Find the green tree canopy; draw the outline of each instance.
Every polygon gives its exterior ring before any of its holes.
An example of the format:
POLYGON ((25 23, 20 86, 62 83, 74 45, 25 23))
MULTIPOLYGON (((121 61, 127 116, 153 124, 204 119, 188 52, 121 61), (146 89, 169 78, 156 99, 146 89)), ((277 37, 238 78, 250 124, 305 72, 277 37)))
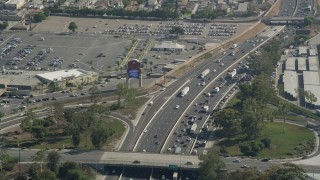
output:
POLYGON ((70 22, 68 28, 70 30, 74 33, 78 28, 77 24, 74 22, 70 22))
POLYGON ((39 13, 35 15, 34 14, 33 20, 35 23, 39 23, 46 19, 47 17, 44 13, 40 12, 42 13, 39 13))
POLYGON ((53 150, 54 151, 50 151, 48 154, 47 159, 47 165, 48 169, 54 172, 57 172, 60 161, 61 156, 60 155, 58 152, 53 150))
POLYGON ((202 161, 199 165, 200 179, 203 180, 214 180, 218 179, 218 174, 220 170, 221 169, 225 167, 225 165, 214 152, 210 151, 209 151, 207 155, 200 156, 200 160, 202 160, 202 161))
POLYGON ((222 110, 214 114, 214 120, 213 122, 214 126, 223 128, 222 130, 224 134, 227 134, 234 135, 239 132, 240 128, 240 114, 237 110, 231 109, 222 109, 222 110))
POLYGON ((103 127, 98 127, 92 131, 91 135, 91 139, 92 143, 95 147, 96 149, 100 149, 103 146, 107 139, 109 137, 114 133, 111 129, 101 128, 103 127))

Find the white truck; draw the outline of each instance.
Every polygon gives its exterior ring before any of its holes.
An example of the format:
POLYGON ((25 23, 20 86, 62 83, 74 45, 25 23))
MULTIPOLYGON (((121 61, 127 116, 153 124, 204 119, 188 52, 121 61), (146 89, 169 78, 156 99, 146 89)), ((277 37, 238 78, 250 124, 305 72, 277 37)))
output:
POLYGON ((190 134, 194 134, 197 128, 197 124, 195 123, 191 126, 190 130, 190 134))
POLYGON ((184 87, 180 94, 181 97, 184 97, 186 94, 187 96, 187 94, 189 91, 189 87, 185 87, 185 89, 184 87))
POLYGON ((219 87, 215 87, 213 91, 214 92, 216 93, 219 92, 220 88, 219 87))
POLYGON ((208 113, 209 107, 208 105, 204 105, 203 108, 203 109, 206 113, 207 111, 208 113))
POLYGON ((230 72, 229 72, 228 76, 230 77, 228 78, 232 78, 237 74, 237 70, 235 69, 234 69, 230 72))
POLYGON ((234 49, 238 47, 238 45, 237 44, 233 44, 231 48, 232 49, 234 49))
POLYGON ((200 79, 201 77, 203 79, 206 75, 210 73, 210 69, 208 69, 204 70, 200 75, 200 79))
POLYGON ((173 175, 173 176, 172 180, 178 180, 178 172, 174 172, 173 175))

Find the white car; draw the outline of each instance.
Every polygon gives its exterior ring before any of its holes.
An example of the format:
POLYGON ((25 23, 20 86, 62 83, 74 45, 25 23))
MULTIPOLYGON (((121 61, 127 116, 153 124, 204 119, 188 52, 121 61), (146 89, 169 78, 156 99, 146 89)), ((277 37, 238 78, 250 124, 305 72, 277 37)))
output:
POLYGON ((143 133, 147 133, 147 129, 145 129, 144 128, 143 133))
POLYGON ((150 101, 148 105, 150 106, 153 105, 153 101, 150 101))
POLYGON ((213 69, 213 72, 216 72, 216 69, 213 69))
POLYGON ((175 109, 179 109, 180 107, 181 106, 177 105, 176 104, 175 109))
POLYGON ((162 91, 166 90, 166 88, 164 87, 159 90, 162 91))

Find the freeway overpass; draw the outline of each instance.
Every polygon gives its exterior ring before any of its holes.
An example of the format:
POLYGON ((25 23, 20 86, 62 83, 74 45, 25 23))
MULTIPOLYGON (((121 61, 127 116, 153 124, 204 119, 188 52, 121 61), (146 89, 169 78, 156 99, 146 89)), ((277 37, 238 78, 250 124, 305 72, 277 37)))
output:
MULTIPOLYGON (((173 166, 180 169, 190 170, 194 169, 198 169, 200 161, 197 156, 183 155, 162 154, 142 153, 118 152, 89 151, 73 150, 62 150, 58 151, 61 156, 61 160, 66 161, 71 161, 86 164, 96 164, 112 166, 131 167, 137 167, 160 168, 169 168, 173 166), (189 164, 186 163, 193 162, 189 164)), ((21 162, 32 162, 31 157, 38 151, 33 149, 21 149, 20 154, 21 162)), ((11 155, 18 157, 19 155, 19 148, 10 148, 5 150, 11 155)))
MULTIPOLYGON (((280 17, 265 17, 261 18, 261 21, 268 25, 285 25, 292 24, 290 25, 302 24, 304 21, 304 17, 282 17, 278 16, 280 17)), ((319 21, 320 19, 319 17, 315 17, 315 20, 319 21)))

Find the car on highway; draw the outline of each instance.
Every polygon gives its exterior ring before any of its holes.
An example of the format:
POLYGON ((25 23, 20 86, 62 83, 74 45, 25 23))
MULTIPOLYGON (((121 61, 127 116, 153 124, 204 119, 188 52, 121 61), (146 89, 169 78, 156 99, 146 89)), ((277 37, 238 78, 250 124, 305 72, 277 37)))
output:
POLYGON ((144 128, 143 133, 147 133, 147 129, 145 129, 144 128))
POLYGON ((179 109, 180 107, 181 106, 177 105, 176 104, 175 109, 179 109))
POLYGON ((188 165, 194 165, 194 162, 189 161, 185 164, 188 165))
POLYGON ((133 163, 138 164, 140 164, 140 161, 139 160, 135 160, 134 162, 133 160, 133 163))
POLYGON ((240 160, 238 159, 233 160, 232 162, 236 163, 240 163, 240 160))
POLYGON ((241 168, 249 168, 249 166, 245 164, 241 165, 241 168))

